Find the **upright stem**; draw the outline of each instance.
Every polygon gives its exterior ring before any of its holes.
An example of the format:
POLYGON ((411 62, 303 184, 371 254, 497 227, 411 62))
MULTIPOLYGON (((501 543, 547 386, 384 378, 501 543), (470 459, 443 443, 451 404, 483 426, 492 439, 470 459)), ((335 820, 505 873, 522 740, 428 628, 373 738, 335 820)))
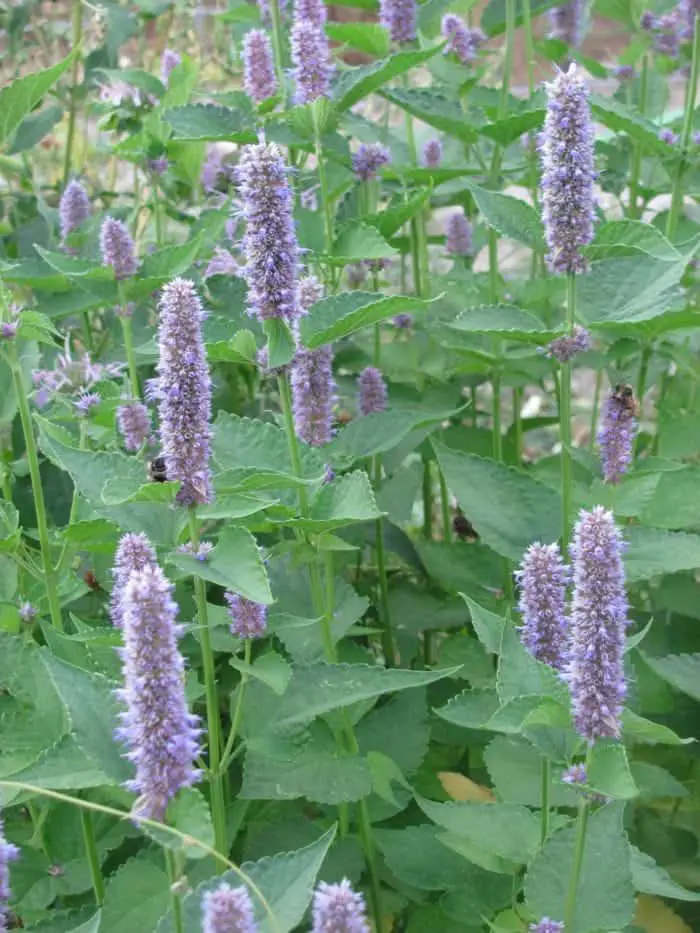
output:
POLYGON ((591 418, 589 442, 589 450, 592 451, 596 442, 597 428, 599 413, 603 374, 602 369, 596 372, 591 418))
POLYGON ((574 857, 572 865, 566 902, 564 926, 564 930, 574 930, 573 923, 575 913, 576 901, 584 854, 588 815, 588 801, 582 796, 579 802, 574 857))
MULTIPOLYGON (((425 217, 422 211, 410 221, 411 240, 411 248, 413 263, 414 285, 416 295, 423 297, 427 296, 429 291, 429 260, 427 246, 427 239, 425 227, 425 217)), ((406 111, 405 119, 407 142, 412 166, 418 166, 418 156, 412 119, 411 115, 406 111)), ((404 82, 408 87, 408 79, 406 75, 404 82)))
POLYGON ((102 875, 98 851, 97 849, 94 831, 93 817, 91 812, 87 810, 80 810, 83 835, 86 853, 89 866, 92 884, 97 906, 101 907, 104 901, 105 887, 102 875))
POLYGON ((543 846, 549 834, 550 813, 549 810, 549 792, 551 781, 551 764, 548 758, 544 758, 542 762, 541 779, 541 837, 541 843, 543 846))
POLYGON ((232 751, 235 740, 238 733, 243 707, 243 702, 249 677, 247 668, 251 665, 252 647, 252 639, 246 638, 244 645, 244 662, 246 666, 241 674, 241 678, 236 699, 236 704, 229 734, 225 748, 222 757, 222 770, 226 770, 228 758, 232 751))
MULTIPOLYGON (((386 664, 389 668, 395 665, 395 653, 389 605, 385 550, 384 545, 383 518, 377 518, 375 525, 377 569, 378 574, 382 630, 382 646, 386 664)), ((375 489, 378 489, 381 479, 381 462, 378 455, 374 460, 374 473, 375 489)))
POLYGON ((77 106, 77 86, 81 61, 77 51, 81 43, 82 35, 82 0, 72 0, 71 12, 72 24, 72 50, 76 53, 72 66, 71 83, 69 109, 69 117, 64 162, 63 182, 64 188, 69 181, 72 165, 72 156, 75 133, 77 106))
POLYGON ((431 470, 431 463, 430 458, 424 455, 423 460, 422 496, 423 500, 423 535, 427 540, 431 540, 433 535, 433 492, 431 470))
POLYGON ((124 342, 132 394, 134 399, 140 399, 140 390, 134 345, 132 324, 131 317, 128 313, 128 303, 124 294, 123 286, 122 282, 118 282, 118 294, 121 311, 120 318, 124 342))
MULTIPOLYGON (((638 219, 641 215, 641 203, 638 210, 637 202, 639 191, 639 184, 643 151, 643 145, 639 142, 634 142, 631 170, 629 214, 632 219, 638 219)), ((638 109, 643 116, 646 108, 648 81, 648 55, 644 54, 642 61, 642 68, 640 78, 639 104, 638 109)))
POLYGON ((516 454, 516 461, 519 466, 522 462, 523 446, 523 437, 521 409, 522 403, 522 389, 518 387, 514 387, 512 395, 513 403, 513 421, 515 438, 516 454))
POLYGON ((283 49, 281 23, 279 0, 270 0, 269 5, 272 29, 272 41, 275 66, 280 93, 283 93, 285 76, 284 72, 283 49))
POLYGON ((681 157, 679 163, 677 175, 673 188, 671 205, 667 223, 666 234, 668 239, 673 240, 676 230, 681 211, 683 198, 683 178, 686 167, 686 159, 693 123, 693 119, 698 82, 700 75, 700 14, 696 13, 694 21, 691 69, 686 88, 685 106, 683 128, 681 138, 681 157))
MULTIPOLYGON (((328 189, 326 170, 322 149, 320 128, 317 121, 317 113, 314 109, 315 156, 316 156, 323 213, 327 256, 331 256, 333 249, 333 216, 332 205, 328 189)), ((335 273, 332 265, 328 265, 330 284, 334 286, 335 273)))
POLYGON ((501 461, 503 457, 502 442, 501 414, 501 378, 500 363, 498 363, 492 375, 492 404, 493 458, 498 461, 501 461))
POLYGON ((381 933, 383 927, 382 902, 376 853, 367 803, 367 798, 363 798, 359 803, 360 831, 363 847, 370 877, 370 904, 376 933, 381 933))
MULTIPOLYGON (((528 87, 528 92, 531 99, 534 92, 535 82, 535 64, 536 60, 532 25, 531 6, 530 0, 523 0, 522 5, 523 24, 525 39, 525 52, 528 87)), ((533 202, 533 206, 537 206, 538 186, 537 157, 535 133, 530 133, 528 145, 529 180, 533 202)))
MULTIPOLYGON (((571 404, 571 362, 561 364, 560 403, 559 410, 560 420, 562 507, 562 541, 564 553, 568 552, 569 534, 569 521, 571 510, 571 404)), ((571 337, 574 328, 576 309, 576 281, 575 274, 570 273, 567 278, 567 332, 571 337)))
POLYGON ((60 631, 64 629, 57 589, 57 582, 52 562, 46 509, 32 419, 25 391, 20 363, 15 348, 12 358, 12 369, 14 386, 17 397, 33 494, 44 577, 44 583, 46 590, 52 624, 60 631))
POLYGON ((173 922, 175 933, 184 933, 184 928, 182 908, 181 896, 178 890, 179 872, 177 867, 175 854, 171 849, 165 848, 164 853, 170 884, 171 899, 173 918, 173 922))
POLYGON ((439 468, 438 473, 441 501, 441 514, 443 530, 443 540, 448 544, 452 543, 453 538, 452 533, 452 526, 449 491, 443 471, 439 468))
MULTIPOLYGON (((198 626, 202 656, 206 703, 209 759, 209 773, 212 813, 216 850, 226 857, 228 850, 225 803, 223 789, 223 775, 221 765, 221 725, 218 700, 214 657, 210 635, 206 595, 206 583, 198 576, 194 576, 194 583, 198 620, 198 626)), ((188 515, 191 542, 195 551, 199 544, 199 530, 196 516, 196 512, 193 508, 188 515)))

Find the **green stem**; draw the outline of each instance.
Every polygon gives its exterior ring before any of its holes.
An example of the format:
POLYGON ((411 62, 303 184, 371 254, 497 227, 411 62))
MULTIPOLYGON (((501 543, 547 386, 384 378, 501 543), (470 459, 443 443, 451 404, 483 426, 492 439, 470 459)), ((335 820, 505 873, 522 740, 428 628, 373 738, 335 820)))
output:
POLYGON ((181 895, 178 890, 179 873, 176 862, 175 854, 170 848, 164 848, 164 852, 167 870, 170 882, 170 889, 173 918, 173 922, 175 933, 184 933, 184 928, 181 895))
POLYGON ((158 181, 154 172, 151 177, 152 185, 152 199, 156 238, 156 244, 159 249, 162 244, 163 235, 162 232, 161 205, 158 187, 158 181))
POLYGON ((123 286, 122 282, 118 282, 118 294, 121 311, 120 318, 124 342, 132 394, 134 399, 140 399, 140 390, 134 345, 132 323, 131 317, 128 313, 128 303, 124 294, 123 286))
MULTIPOLYGON (((300 453, 295 429, 291 394, 288 376, 284 373, 278 377, 278 385, 280 397, 280 402, 285 428, 293 473, 297 478, 302 476, 300 453)), ((308 499, 306 487, 300 484, 298 492, 300 511, 303 517, 308 513, 308 499)))
MULTIPOLYGON (((569 531, 569 522, 571 511, 571 445, 572 441, 571 422, 571 395, 572 369, 570 362, 561 364, 560 400, 559 407, 561 454, 562 540, 564 553, 568 553, 569 531)), ((567 276, 567 333, 572 336, 574 327, 576 311, 576 282, 575 273, 567 276)))
POLYGON ((75 53, 72 68, 69 109, 69 117, 64 162, 63 183, 64 189, 69 180, 72 166, 72 157, 76 123, 77 107, 77 89, 79 72, 81 61, 78 51, 82 38, 82 0, 72 0, 71 14, 72 22, 72 48, 75 53))
POLYGON ((12 367, 13 378, 23 432, 34 501, 45 585, 52 624, 60 631, 64 629, 57 589, 57 583, 52 562, 46 508, 40 472, 38 455, 31 414, 24 387, 23 376, 16 349, 13 350, 12 367))
MULTIPOLYGON (((241 673, 241 680, 239 685, 234 713, 229 734, 225 748, 222 755, 222 770, 226 770, 227 766, 239 728, 242 714, 244 697, 249 677, 248 669, 244 669, 241 673)), ((246 668, 250 666, 252 653, 252 639, 246 638, 244 645, 244 660, 246 668)))
POLYGON ((363 847, 370 877, 370 904, 376 933, 380 933, 383 929, 382 901, 376 853, 367 803, 367 799, 363 798, 359 804, 360 830, 363 847))
MULTIPOLYGON (((333 208, 329 194, 325 162, 323 157, 320 128, 317 121, 317 110, 314 109, 315 154, 316 156, 323 213, 327 256, 331 256, 333 251, 334 233, 333 208)), ((334 290, 336 278, 333 265, 328 265, 331 289, 334 290)))
POLYGON ((453 539, 452 532, 452 526, 450 502, 449 492, 443 471, 439 468, 438 474, 441 502, 441 512, 443 531, 443 539, 446 543, 451 544, 453 539))
POLYGON ((588 801, 582 796, 579 802, 575 845, 566 903, 564 925, 564 930, 573 930, 577 894, 583 862, 588 816, 588 801))
POLYGON ((101 907, 104 901, 105 887, 102 875, 99 857, 95 838, 92 812, 85 810, 81 810, 81 819, 83 836, 93 889, 97 906, 101 907))
POLYGON ((500 365, 497 365, 492 376, 492 404, 493 458, 497 461, 503 460, 501 417, 501 376, 500 365))
MULTIPOLYGON (((643 204, 637 205, 643 150, 642 142, 635 142, 633 151, 630 182, 629 211, 631 219, 638 219, 642 213, 643 204)), ((638 108, 640 113, 643 117, 646 109, 648 80, 648 55, 644 54, 642 61, 642 68, 640 78, 639 104, 638 108)))
POLYGON ((427 540, 431 540, 433 536, 433 492, 431 470, 431 460, 424 454, 423 461, 422 496, 423 502, 423 535, 427 540))
MULTIPOLYGON (((221 767, 221 725, 217 692, 214 656, 211 643, 206 596, 206 582, 201 578, 195 575, 194 584, 198 621, 198 627, 202 656, 206 703, 209 759, 209 773, 212 813, 216 850, 226 857, 228 850, 225 803, 223 789, 223 773, 221 767)), ((188 518, 191 541, 195 552, 199 543, 199 531, 195 510, 191 509, 188 518)))
POLYGON ((683 179, 686 167, 686 160, 692 129, 695 104, 698 82, 700 74, 700 14, 696 14, 694 21, 693 41, 691 67, 686 90, 683 128, 680 142, 681 152, 677 174, 673 189, 671 205, 667 222, 666 237, 673 241, 681 212, 683 200, 683 179))
MULTIPOLYGON (((375 524, 377 571, 379 584, 379 600, 382 628, 382 645, 386 666, 391 667, 395 665, 395 651, 390 614, 384 542, 383 519, 379 517, 375 524)), ((377 490, 381 481, 381 462, 378 455, 374 460, 374 480, 375 490, 377 490)))
POLYGON ((513 419, 516 453, 516 461, 519 466, 522 462, 523 448, 523 437, 521 409, 522 405, 522 389, 518 387, 514 387, 512 395, 513 403, 513 419))
POLYGON ((600 405, 600 400, 602 385, 603 373, 601 369, 596 372, 593 402, 592 406, 591 419, 589 442, 589 450, 593 451, 596 441, 597 429, 600 405))
POLYGON ((549 760, 545 758, 542 762, 541 783, 541 794, 542 798, 541 803, 541 843, 543 846, 549 834, 550 813, 549 806, 549 792, 551 781, 551 764, 549 760))
POLYGON ((276 74, 280 93, 283 93, 285 82, 281 22, 279 0, 270 0, 269 5, 272 29, 272 43, 276 74))
MULTIPOLYGON (((429 261, 424 213, 421 211, 418 215, 413 217, 410 222, 411 249, 413 264, 414 287, 416 295, 420 297, 427 297, 429 290, 429 261)), ((414 167, 418 165, 418 156, 412 117, 407 111, 405 117, 406 135, 411 163, 414 167)), ((404 85, 408 87, 408 75, 404 80, 404 85)))

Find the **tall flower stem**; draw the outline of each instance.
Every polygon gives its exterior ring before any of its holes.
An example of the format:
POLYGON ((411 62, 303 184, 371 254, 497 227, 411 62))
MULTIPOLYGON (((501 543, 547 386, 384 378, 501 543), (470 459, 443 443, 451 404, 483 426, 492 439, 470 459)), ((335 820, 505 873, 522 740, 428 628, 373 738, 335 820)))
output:
MULTIPOLYGON (((536 59, 533 32, 530 0, 523 0, 522 7, 523 23, 525 42, 525 51, 528 91, 530 98, 534 94, 535 82, 535 65, 536 59)), ((537 206, 538 182, 538 177, 535 135, 530 132, 528 143, 529 180, 533 205, 537 206)), ((533 267, 536 267, 537 254, 535 253, 533 260, 533 267)))
MULTIPOLYGON (((383 519, 378 517, 375 524, 377 570, 378 574, 382 631, 382 645, 385 662, 388 667, 394 667, 395 653, 389 605, 385 550, 384 546, 383 519)), ((380 459, 378 455, 374 459, 374 473, 375 489, 378 489, 382 475, 380 459)))
MULTIPOLYGON (((429 262, 424 214, 421 212, 410 220, 411 251, 413 260, 414 287, 417 296, 426 297, 429 293, 429 262)), ((407 111, 405 117, 406 137, 412 166, 416 167, 418 163, 418 153, 416 143, 412 116, 407 111)), ((408 87, 409 78, 406 74, 403 86, 408 87)))
MULTIPOLYGON (((561 459, 562 543, 564 554, 567 550, 570 537, 571 491, 571 445, 572 441, 571 422, 571 401, 572 371, 571 362, 561 363, 560 372, 560 403, 559 407, 560 425, 561 459)), ((576 279, 575 274, 571 273, 567 277, 567 332, 571 336, 574 328, 576 309, 576 279)))
POLYGON ((694 19, 692 57, 690 73, 686 87, 683 129, 680 142, 681 148, 681 155, 673 188, 671 204, 667 222, 666 235, 668 239, 673 240, 681 212, 683 199, 683 180, 687 164, 686 160, 693 124, 693 120, 698 82, 700 75, 700 15, 696 14, 694 19))
POLYGON ((98 851, 95 838, 93 818, 92 813, 86 810, 81 810, 81 822, 86 854, 90 872, 93 889, 97 906, 101 907, 104 901, 105 887, 102 875, 98 851))
POLYGON ((173 917, 173 924, 175 933, 183 933, 184 929, 181 895, 178 890, 178 882, 180 879, 180 873, 177 866, 175 853, 170 848, 164 848, 165 861, 170 883, 171 900, 173 917))
POLYGON ((544 758, 542 762, 541 775, 541 833, 540 838, 543 846, 549 834, 550 816, 549 793, 551 782, 551 764, 548 758, 544 758))
POLYGON ((589 450, 593 450, 595 445, 600 407, 600 398, 602 386, 603 372, 600 368, 596 373, 594 389, 594 394, 592 406, 589 442, 589 450))
POLYGON ((47 516, 32 418, 25 390, 21 364, 15 347, 13 347, 10 361, 24 439, 34 502, 45 586, 52 624, 60 631, 64 630, 58 593, 56 576, 52 561, 47 516))
MULTIPOLYGON (((206 595, 206 583, 201 577, 195 575, 194 580, 195 598, 199 625, 198 627, 203 666, 206 703, 209 764, 209 773, 212 813, 216 850, 226 857, 228 850, 223 775, 221 764, 221 725, 218 700, 214 657, 210 635, 206 595)), ((191 509, 188 516, 190 537, 195 553, 199 543, 199 529, 195 510, 191 509)))
POLYGON ((275 68, 279 89, 283 94, 285 80, 282 34, 280 8, 279 0, 269 0, 269 6, 271 19, 272 33, 272 40, 275 68))
POLYGON ((119 303, 122 311, 120 318, 124 342, 132 394, 134 399, 140 398, 140 390, 134 345, 132 323, 131 318, 128 313, 128 303, 125 296, 122 282, 118 282, 118 291, 119 303))
MULTIPOLYGON (((635 142, 633 151, 630 180, 629 214, 632 219, 639 219, 642 212, 642 203, 638 207, 639 185, 643 152, 643 145, 639 142, 635 142)), ((639 89, 639 98, 638 109, 643 116, 646 110, 648 87, 648 55, 644 54, 642 61, 639 89)))
POLYGON ((579 802, 576 829, 576 835, 573 859, 569 881, 569 885, 566 902, 564 926, 564 930, 572 930, 579 884, 583 862, 589 809, 587 800, 582 796, 579 802))
POLYGON ((69 181, 72 165, 72 159, 76 125, 77 107, 77 89, 81 58, 78 51, 82 41, 82 0, 72 0, 71 10, 72 32, 72 49, 75 55, 72 66, 68 126, 64 162, 63 182, 64 188, 69 181))
POLYGON ((449 544, 452 543, 452 525, 450 509, 450 502, 449 491, 443 471, 439 468, 438 472, 441 500, 441 511, 443 538, 444 542, 449 544))
POLYGON ((252 648, 252 639, 245 639, 244 650, 244 659, 245 667, 241 674, 241 680, 238 689, 236 700, 236 704, 226 745, 222 755, 222 770, 226 770, 228 761, 234 746, 235 739, 239 730, 243 707, 243 703, 247 685, 249 678, 248 668, 251 664, 252 648))

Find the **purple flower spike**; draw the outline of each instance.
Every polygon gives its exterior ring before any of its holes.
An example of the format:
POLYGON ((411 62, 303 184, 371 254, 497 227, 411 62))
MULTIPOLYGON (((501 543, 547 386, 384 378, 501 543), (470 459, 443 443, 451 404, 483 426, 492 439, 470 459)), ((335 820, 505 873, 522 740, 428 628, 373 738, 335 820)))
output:
POLYGON ((60 199, 59 208, 60 231, 62 241, 82 225, 88 218, 91 212, 90 202, 86 191, 81 183, 73 178, 66 187, 60 199))
POLYGON ((136 766, 136 776, 125 786, 140 795, 133 811, 143 817, 162 821, 169 801, 180 789, 195 784, 201 776, 192 763, 199 754, 199 720, 188 711, 184 688, 184 661, 177 644, 179 629, 176 623, 178 608, 172 597, 173 587, 157 564, 131 574, 124 590, 122 625, 124 644, 122 651, 124 687, 118 694, 125 706, 117 736, 128 748, 127 758, 136 766))
POLYGON ((262 30, 252 30, 245 34, 243 49, 244 79, 245 90, 249 97, 257 104, 273 96, 277 90, 277 81, 275 73, 271 43, 267 34, 262 30))
POLYGON ((265 635, 267 627, 267 606, 253 601, 234 593, 226 592, 224 598, 228 608, 228 613, 231 619, 231 624, 230 628, 233 635, 240 638, 249 639, 261 638, 265 635))
POLYGON ((328 97, 330 93, 330 82, 334 69, 332 64, 328 39, 322 27, 311 21, 302 19, 295 21, 291 33, 291 56, 294 67, 294 77, 296 85, 295 101, 300 104, 308 104, 322 97, 328 97))
POLYGON ((620 720, 626 688, 623 661, 628 613, 622 556, 625 544, 611 512, 598 505, 590 512, 582 511, 575 529, 571 548, 574 589, 571 616, 571 636, 567 677, 571 692, 575 727, 580 735, 591 743, 600 737, 619 738, 621 727, 620 720))
POLYGON ((158 377, 160 394, 159 407, 161 444, 168 477, 182 483, 176 499, 182 505, 190 506, 212 501, 213 493, 209 461, 210 456, 211 385, 202 333, 202 320, 206 316, 193 282, 178 278, 163 288, 160 305, 158 377))
POLYGON ((7 840, 4 834, 4 826, 2 816, 2 812, 0 810, 0 933, 4 933, 8 929, 7 924, 9 912, 7 906, 11 895, 9 863, 18 858, 20 853, 18 848, 7 840))
POLYGON ((211 145, 207 147, 206 158, 201 167, 200 174, 200 182, 205 192, 209 193, 214 192, 219 181, 223 174, 223 162, 225 154, 221 148, 215 145, 211 145))
POLYGON ((100 235, 100 245, 103 265, 113 267, 115 277, 118 281, 134 276, 140 266, 135 254, 135 248, 133 239, 127 227, 123 222, 108 216, 102 224, 100 235))
POLYGON ((299 279, 297 286, 297 296, 298 312, 301 316, 307 314, 311 307, 323 297, 323 287, 316 277, 312 275, 307 275, 299 279))
POLYGON ((376 143, 361 144, 357 151, 352 157, 352 167, 355 174, 363 181, 367 181, 375 177, 380 167, 391 162, 391 153, 386 147, 376 143))
POLYGON ((300 349, 293 362, 291 376, 295 428, 298 437, 311 446, 319 447, 330 442, 332 435, 332 421, 334 394, 334 383, 332 371, 333 353, 332 346, 326 345, 313 350, 300 349))
POLYGON ((204 279, 219 275, 224 275, 228 276, 239 275, 241 270, 233 255, 227 250, 221 247, 215 246, 213 255, 206 268, 204 275, 204 279))
POLYGON ((540 143, 542 170, 541 194, 546 238, 549 249, 548 260, 551 270, 560 273, 581 273, 587 271, 588 263, 580 250, 592 240, 594 213, 593 184, 595 176, 594 165, 594 137, 586 86, 576 71, 576 66, 572 64, 566 73, 560 73, 552 83, 547 85, 548 104, 545 124, 540 143))
POLYGON ((636 75, 634 67, 629 65, 618 65, 614 67, 613 72, 614 76, 620 81, 628 81, 633 79, 636 75))
POLYGON ((527 549, 517 574, 520 590, 519 610, 523 619, 523 625, 520 631, 522 642, 535 658, 559 670, 563 669, 567 639, 567 623, 565 605, 568 570, 564 564, 557 544, 545 545, 535 543, 527 549))
POLYGON ((293 196, 288 180, 289 168, 276 146, 261 144, 244 148, 238 168, 238 178, 246 225, 243 245, 246 261, 245 274, 248 284, 249 311, 261 321, 277 318, 291 323, 298 317, 297 292, 297 273, 299 262, 299 251, 293 217, 293 196))
POLYGON ((26 601, 20 604, 19 609, 19 615, 21 621, 28 624, 33 622, 37 615, 37 610, 30 602, 26 601))
POLYGON ((223 882, 216 889, 204 893, 202 899, 202 933, 256 933, 258 928, 255 922, 253 905, 247 890, 244 886, 234 888, 223 882))
POLYGON ((581 764, 574 764, 563 773, 561 778, 562 782, 573 785, 582 784, 587 784, 587 773, 585 765, 581 764))
POLYGON ((169 49, 164 49, 161 60, 161 79, 163 84, 167 87, 171 73, 176 67, 180 65, 182 60, 180 55, 176 51, 169 49))
POLYGON ((659 131, 658 136, 659 140, 669 145, 676 145, 679 141, 679 137, 672 129, 668 128, 663 128, 659 131))
POLYGON ((570 2, 550 9, 549 14, 550 29, 548 37, 563 42, 571 48, 578 48, 582 41, 586 9, 584 0, 570 0, 570 2))
POLYGON ((336 884, 319 883, 314 894, 312 909, 312 933, 371 933, 367 919, 365 902, 361 894, 354 891, 346 878, 336 884))
POLYGON ((387 388, 380 370, 374 367, 366 367, 359 376, 358 383, 358 405, 361 415, 367 415, 371 413, 384 411, 387 407, 387 388))
POLYGON ((550 343, 547 348, 547 355, 557 360, 561 363, 569 363, 578 353, 589 349, 590 345, 590 334, 586 329, 578 325, 574 325, 573 335, 563 335, 557 338, 550 343))
POLYGON ((473 247, 472 228, 469 220, 466 216, 462 208, 449 215, 446 226, 446 248, 448 253, 453 256, 470 256, 473 252, 473 247))
POLYGON ((440 140, 436 138, 431 138, 425 143, 423 151, 423 162, 425 166, 434 168, 439 166, 442 158, 442 146, 440 140))
POLYGON ((403 312, 393 317, 392 322, 395 327, 402 330, 409 330, 413 324, 413 318, 411 314, 403 312))
POLYGON ((120 540, 115 554, 112 572, 113 582, 110 610, 112 624, 117 628, 122 628, 123 612, 123 601, 126 584, 132 574, 157 565, 157 558, 154 548, 145 534, 127 533, 120 540))
POLYGON ((294 13, 296 21, 305 20, 313 23, 322 29, 327 20, 327 11, 325 3, 321 0, 296 0, 294 7, 294 13))
POLYGON ((628 471, 633 459, 633 448, 637 425, 637 404, 630 386, 617 385, 605 401, 601 423, 597 439, 599 446, 604 480, 608 483, 618 483, 623 475, 628 471))
POLYGON ((563 933, 564 929, 564 923, 562 922, 552 920, 547 917, 543 917, 538 923, 532 924, 529 926, 530 933, 563 933))
POLYGON ((447 40, 447 44, 445 48, 445 53, 454 53, 464 65, 469 65, 474 61, 480 46, 485 42, 486 36, 480 28, 469 28, 460 17, 454 14, 447 14, 442 18, 441 30, 443 38, 447 40))
POLYGON ((145 405, 140 402, 131 402, 117 408, 117 425, 127 450, 133 452, 138 451, 150 436, 151 430, 151 414, 145 405))
POLYGON ((79 414, 83 416, 87 416, 92 408, 93 408, 100 404, 101 400, 99 393, 82 390, 77 400, 73 404, 79 414))
POLYGON ((416 36, 417 6, 415 0, 380 0, 380 22, 389 32, 392 42, 400 45, 413 42, 416 36))

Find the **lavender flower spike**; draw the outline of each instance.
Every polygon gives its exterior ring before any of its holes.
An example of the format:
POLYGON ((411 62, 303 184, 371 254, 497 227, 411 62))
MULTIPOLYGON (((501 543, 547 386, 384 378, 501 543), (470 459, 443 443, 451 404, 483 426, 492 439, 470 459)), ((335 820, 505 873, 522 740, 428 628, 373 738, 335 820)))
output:
POLYGON ((117 628, 122 628, 123 612, 123 601, 126 584, 133 573, 141 571, 147 568, 156 566, 157 560, 155 550, 145 534, 137 533, 126 533, 120 540, 115 554, 112 572, 113 582, 110 610, 112 624, 117 628))
POLYGON ((128 229, 123 222, 108 216, 103 222, 100 233, 100 245, 103 265, 112 267, 117 281, 122 280, 134 275, 138 269, 139 262, 135 254, 134 242, 128 229))
POLYGON ((141 402, 135 401, 118 407, 116 417, 119 430, 127 450, 133 452, 138 451, 150 436, 151 430, 151 415, 147 407, 141 402))
POLYGON ((624 543, 612 513, 597 505, 591 512, 582 511, 575 529, 571 548, 574 590, 571 615, 571 634, 567 675, 572 697, 574 721, 577 731, 585 739, 592 743, 599 737, 619 737, 621 728, 620 719, 626 689, 623 662, 628 611, 622 558, 624 543))
POLYGON ((374 367, 366 367, 359 376, 358 383, 359 392, 358 405, 361 415, 367 415, 371 413, 384 411, 387 407, 387 388, 380 370, 374 367))
POLYGON ((162 821, 169 801, 181 788, 193 785, 201 776, 192 764, 200 753, 198 719, 188 712, 184 689, 184 661, 177 645, 179 630, 176 621, 178 608, 172 597, 172 585, 157 565, 132 574, 127 583, 123 600, 123 650, 124 689, 118 692, 125 705, 118 734, 128 748, 127 756, 136 766, 136 776, 126 786, 141 795, 134 808, 139 815, 162 821))
POLYGON ((249 97, 257 104, 273 96, 277 90, 277 81, 275 73, 271 43, 267 34, 262 30, 252 30, 245 34, 243 46, 244 84, 245 90, 249 97))
POLYGON ((267 628, 267 606, 253 601, 232 592, 225 592, 224 599, 228 607, 228 612, 231 619, 231 631, 233 635, 246 639, 260 638, 264 636, 267 628))
POLYGON ((537 923, 529 926, 530 933, 564 933, 565 926, 563 922, 551 920, 549 917, 544 917, 537 923))
POLYGON ((470 29, 460 17, 454 14, 447 14, 442 18, 441 29, 442 35, 447 41, 445 53, 454 53, 464 65, 470 65, 476 57, 479 48, 487 38, 480 28, 470 29))
POLYGON ((567 3, 550 9, 549 13, 550 29, 548 37, 563 42, 571 48, 578 48, 581 43, 583 35, 585 12, 585 0, 571 0, 567 3))
POLYGON ((163 52, 161 60, 161 79, 163 84, 167 87, 171 73, 176 67, 180 65, 182 60, 180 55, 176 51, 166 48, 163 52))
POLYGON ((327 20, 327 10, 324 0, 296 0, 294 7, 295 20, 307 20, 322 29, 327 20))
POLYGON ((567 622, 565 610, 566 588, 568 580, 568 571, 564 564, 557 544, 543 545, 536 542, 527 549, 517 574, 520 590, 519 609, 523 619, 523 625, 520 631, 523 644, 537 660, 544 662, 559 670, 563 669, 567 639, 567 622))
POLYGON ((557 360, 561 363, 568 363, 580 352, 587 350, 590 346, 590 334, 586 329, 579 325, 575 325, 571 335, 566 334, 554 339, 547 347, 547 355, 557 360))
POLYGON ((447 252, 453 256, 471 256, 473 249, 472 228, 469 220, 466 216, 463 209, 459 209, 451 214, 448 218, 446 226, 446 244, 447 252))
POLYGON ((623 475, 627 472, 632 462, 634 441, 637 427, 637 406, 631 387, 618 384, 607 398, 604 405, 601 423, 597 438, 599 446, 604 480, 608 483, 618 483, 623 475))
POLYGON ((247 890, 244 886, 233 888, 226 883, 222 883, 213 890, 205 892, 202 898, 202 933, 256 933, 258 928, 255 922, 253 905, 247 890))
POLYGON ((355 892, 346 878, 336 884, 320 882, 314 894, 312 909, 312 933, 371 933, 367 919, 365 902, 361 894, 355 892))
POLYGON ((412 42, 416 37, 417 5, 415 0, 380 0, 380 22, 388 31, 393 42, 400 45, 412 42))
POLYGON ((276 146, 261 144, 244 148, 238 167, 238 179, 246 224, 243 245, 246 261, 245 275, 248 283, 249 310, 261 322, 267 319, 280 318, 292 323, 298 315, 296 290, 299 255, 293 216, 293 198, 288 179, 288 166, 276 146))
POLYGON ((442 147, 439 138, 431 138, 426 141, 423 150, 423 163, 426 167, 430 167, 434 168, 439 166, 442 158, 442 147))
POLYGON ((569 274, 586 272, 589 264, 580 250, 592 240, 594 213, 593 185, 595 176, 594 165, 594 136, 586 87, 572 63, 567 73, 560 73, 552 83, 547 85, 548 104, 545 124, 539 145, 543 172, 541 184, 541 194, 546 238, 549 249, 548 261, 552 271, 569 274))
POLYGON ((309 20, 301 19, 295 21, 291 33, 291 54, 296 90, 295 101, 301 104, 311 103, 321 97, 328 97, 330 93, 330 82, 334 69, 331 59, 328 39, 322 27, 309 20))
POLYGON ((10 884, 9 863, 15 860, 19 857, 19 849, 14 845, 8 842, 4 834, 4 828, 2 816, 2 812, 0 810, 0 933, 6 933, 8 928, 7 925, 8 911, 7 907, 11 894, 10 884))
POLYGON ((386 147, 376 143, 361 144, 357 151, 352 157, 352 167, 355 174, 363 181, 367 181, 375 177, 379 168, 391 162, 391 153, 386 147))
POLYGON ((202 333, 202 321, 205 314, 193 282, 178 278, 163 288, 160 306, 158 375, 160 392, 159 407, 161 444, 168 477, 182 483, 176 499, 180 504, 190 506, 212 501, 213 493, 209 462, 210 446, 211 385, 202 333))
POLYGON ((69 182, 60 198, 59 209, 60 233, 63 240, 82 225, 85 220, 90 216, 91 210, 90 202, 86 191, 81 183, 74 179, 69 182))
POLYGON ((332 414, 335 388, 332 371, 333 351, 331 345, 326 345, 313 350, 299 349, 292 365, 291 380, 294 419, 297 436, 306 443, 312 446, 319 447, 329 442, 332 436, 332 414))

